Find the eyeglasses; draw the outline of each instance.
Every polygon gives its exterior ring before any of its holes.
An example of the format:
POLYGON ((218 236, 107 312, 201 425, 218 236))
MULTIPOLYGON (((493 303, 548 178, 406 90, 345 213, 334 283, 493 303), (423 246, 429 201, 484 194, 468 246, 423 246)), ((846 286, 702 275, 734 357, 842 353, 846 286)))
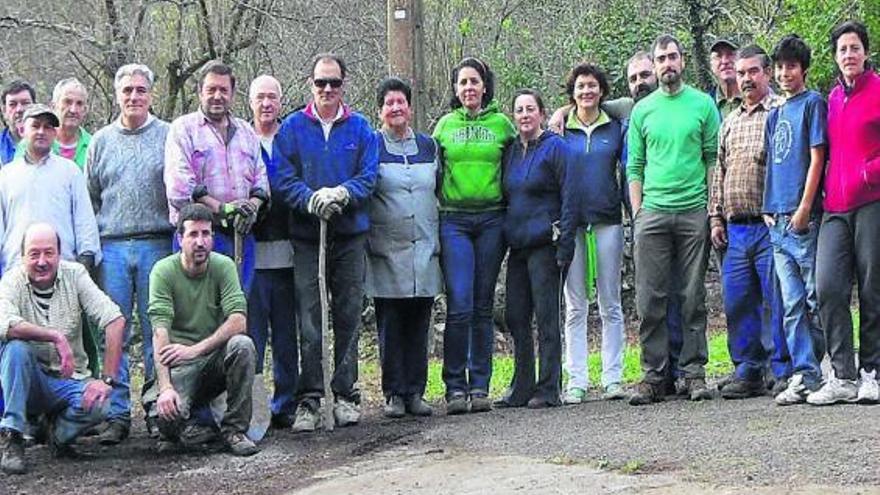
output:
POLYGON ((320 79, 315 79, 313 82, 314 86, 318 88, 324 88, 329 84, 331 88, 336 89, 341 87, 343 83, 343 80, 338 78, 322 78, 320 79))

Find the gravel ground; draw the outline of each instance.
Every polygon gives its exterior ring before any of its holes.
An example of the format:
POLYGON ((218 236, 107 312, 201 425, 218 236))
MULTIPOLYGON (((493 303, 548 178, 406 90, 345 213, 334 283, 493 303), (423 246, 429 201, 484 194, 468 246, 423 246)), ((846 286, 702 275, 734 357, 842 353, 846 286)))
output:
POLYGON ((433 495, 444 493, 486 493, 479 487, 496 478, 495 493, 509 493, 532 487, 535 493, 570 493, 569 486, 595 486, 595 493, 703 493, 709 488, 718 493, 783 493, 876 493, 880 475, 875 463, 880 450, 879 406, 776 407, 768 397, 735 402, 718 400, 702 403, 677 400, 638 408, 619 402, 592 402, 579 406, 540 411, 506 410, 477 415, 391 421, 381 418, 376 410, 369 411, 361 426, 324 433, 301 435, 278 431, 263 443, 263 452, 246 460, 211 451, 157 457, 154 442, 140 430, 120 447, 81 446, 85 459, 51 461, 44 446, 28 449, 31 474, 1 479, 0 493, 249 493, 422 493, 404 487, 428 487, 433 495), (468 481, 468 486, 443 481, 445 477, 468 481), (404 469, 414 458, 419 462, 404 469))

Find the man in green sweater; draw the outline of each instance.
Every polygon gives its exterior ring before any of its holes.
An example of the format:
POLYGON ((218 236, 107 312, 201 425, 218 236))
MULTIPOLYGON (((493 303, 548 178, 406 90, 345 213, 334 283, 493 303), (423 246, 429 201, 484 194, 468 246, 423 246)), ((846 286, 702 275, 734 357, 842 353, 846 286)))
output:
POLYGON ((708 95, 682 82, 684 58, 680 42, 670 35, 661 35, 654 43, 652 51, 660 89, 637 103, 632 112, 628 136, 628 161, 627 175, 635 221, 636 302, 640 321, 641 361, 644 377, 629 402, 635 406, 662 400, 668 365, 668 334, 666 312, 670 279, 681 279, 683 344, 678 366, 684 373, 691 400, 711 399, 712 395, 706 388, 704 367, 707 361, 705 293, 704 280, 708 256, 707 189, 708 168, 716 161, 719 117, 713 101, 708 95))
POLYGON ((156 380, 145 396, 144 403, 155 402, 155 407, 148 407, 150 416, 156 417, 163 445, 178 443, 197 443, 188 432, 200 427, 190 421, 190 410, 207 404, 222 392, 227 392, 227 408, 221 423, 223 438, 232 454, 242 456, 253 455, 259 450, 246 435, 252 412, 252 387, 255 369, 255 347, 246 333, 246 301, 239 282, 234 262, 228 257, 212 252, 213 242, 212 213, 205 205, 189 204, 180 210, 177 226, 181 251, 156 262, 150 275, 148 315, 152 323, 156 380))

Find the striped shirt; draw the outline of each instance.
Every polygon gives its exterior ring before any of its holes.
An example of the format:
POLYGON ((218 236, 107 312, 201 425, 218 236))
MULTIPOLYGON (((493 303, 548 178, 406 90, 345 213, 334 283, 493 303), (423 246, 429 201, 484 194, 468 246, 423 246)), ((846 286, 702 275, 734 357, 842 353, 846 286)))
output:
MULTIPOLYGON (((22 264, 7 272, 0 281, 0 342, 9 341, 8 329, 22 322, 26 322, 62 333, 70 345, 75 363, 74 379, 83 379, 90 376, 89 363, 83 344, 82 326, 83 312, 102 329, 117 318, 122 317, 119 307, 105 294, 94 283, 83 266, 74 262, 60 261, 54 286, 48 291, 39 291, 32 286, 22 264)), ((28 343, 35 352, 38 361, 47 372, 59 374, 61 366, 60 358, 53 343, 32 341, 28 343)))
POLYGON ((712 219, 713 226, 720 225, 725 221, 749 220, 760 217, 762 210, 765 173, 764 127, 766 119, 771 109, 783 103, 784 99, 770 92, 760 103, 749 109, 744 104, 732 112, 725 118, 719 135, 717 164, 712 179, 709 207, 709 215, 712 219))

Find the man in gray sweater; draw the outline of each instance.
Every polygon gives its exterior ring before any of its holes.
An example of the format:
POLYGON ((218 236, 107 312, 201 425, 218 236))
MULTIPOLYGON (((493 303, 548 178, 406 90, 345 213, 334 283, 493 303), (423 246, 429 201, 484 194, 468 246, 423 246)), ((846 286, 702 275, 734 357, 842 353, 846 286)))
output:
POLYGON ((146 65, 130 64, 120 67, 114 81, 116 99, 120 109, 119 118, 94 134, 89 148, 86 166, 88 187, 97 220, 104 257, 98 271, 98 281, 101 287, 121 309, 125 317, 124 350, 119 374, 112 394, 108 421, 98 439, 104 445, 118 444, 128 436, 131 420, 130 385, 128 367, 130 334, 133 306, 136 302, 143 341, 144 371, 146 381, 153 377, 152 329, 147 313, 150 271, 155 263, 171 253, 173 227, 168 220, 168 207, 163 179, 165 142, 169 125, 149 113, 154 74, 146 65))

